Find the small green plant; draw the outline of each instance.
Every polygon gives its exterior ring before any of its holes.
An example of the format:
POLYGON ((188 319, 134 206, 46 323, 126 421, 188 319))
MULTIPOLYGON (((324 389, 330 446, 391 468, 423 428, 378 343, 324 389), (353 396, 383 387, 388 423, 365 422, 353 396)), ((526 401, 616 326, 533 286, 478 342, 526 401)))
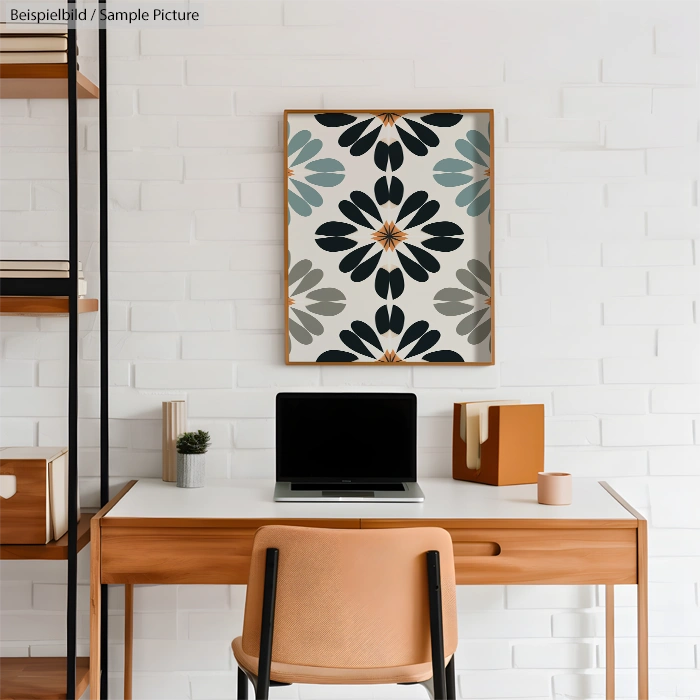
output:
POLYGON ((206 453, 211 441, 209 433, 203 430, 199 430, 195 432, 186 432, 180 435, 177 439, 176 447, 178 452, 182 454, 201 454, 206 453))

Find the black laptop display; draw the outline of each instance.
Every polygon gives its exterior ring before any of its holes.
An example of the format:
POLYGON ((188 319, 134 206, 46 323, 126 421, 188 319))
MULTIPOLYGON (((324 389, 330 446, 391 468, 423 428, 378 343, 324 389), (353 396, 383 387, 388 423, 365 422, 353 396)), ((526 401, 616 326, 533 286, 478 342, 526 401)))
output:
POLYGON ((276 400, 276 500, 423 500, 416 482, 417 470, 417 404, 415 395, 394 393, 349 393, 279 393, 276 400))

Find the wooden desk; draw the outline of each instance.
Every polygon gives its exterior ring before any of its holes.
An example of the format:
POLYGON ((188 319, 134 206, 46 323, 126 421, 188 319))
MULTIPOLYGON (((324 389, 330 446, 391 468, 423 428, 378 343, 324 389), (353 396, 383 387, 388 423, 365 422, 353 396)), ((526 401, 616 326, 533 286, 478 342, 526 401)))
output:
MULTIPOLYGON (((338 528, 374 528, 436 526, 448 529, 454 542, 457 584, 585 584, 606 585, 606 697, 614 699, 614 584, 638 584, 638 679, 640 700, 648 700, 647 522, 605 483, 575 479, 573 505, 556 507, 536 504, 536 485, 497 487, 428 477, 419 481, 426 495, 425 503, 273 503, 270 480, 209 480, 204 489, 178 489, 175 485, 152 479, 129 483, 91 522, 90 698, 99 699, 100 637, 100 607, 99 584, 126 584, 125 700, 131 698, 133 584, 246 584, 255 529, 269 523, 338 528)), ((231 629, 232 638, 240 631, 231 629)))

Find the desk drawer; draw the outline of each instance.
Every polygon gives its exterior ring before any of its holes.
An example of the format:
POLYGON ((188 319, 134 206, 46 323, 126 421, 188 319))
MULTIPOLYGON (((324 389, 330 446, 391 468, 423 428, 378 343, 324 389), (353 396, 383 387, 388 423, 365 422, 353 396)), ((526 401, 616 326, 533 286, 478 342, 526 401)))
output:
POLYGON ((101 561, 102 583, 162 584, 247 584, 254 533, 262 525, 281 524, 314 527, 359 528, 359 520, 325 521, 321 520, 305 521, 242 521, 235 526, 221 521, 191 520, 183 527, 161 521, 156 524, 145 519, 132 520, 102 519, 101 561))
MULTIPOLYGON (((515 528, 464 528, 445 526, 453 539, 457 584, 632 584, 637 582, 637 528, 606 529, 546 528, 519 529, 515 528)), ((398 522, 405 527, 441 526, 439 522, 362 520, 362 528, 397 527, 398 522)))

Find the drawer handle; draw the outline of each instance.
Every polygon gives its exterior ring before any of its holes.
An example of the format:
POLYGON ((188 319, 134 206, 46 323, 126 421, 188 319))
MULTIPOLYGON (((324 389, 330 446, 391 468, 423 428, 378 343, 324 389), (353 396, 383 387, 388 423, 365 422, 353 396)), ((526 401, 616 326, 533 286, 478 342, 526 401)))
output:
POLYGON ((501 548, 499 544, 494 542, 454 542, 454 554, 461 557, 468 556, 498 556, 501 552, 501 548))

